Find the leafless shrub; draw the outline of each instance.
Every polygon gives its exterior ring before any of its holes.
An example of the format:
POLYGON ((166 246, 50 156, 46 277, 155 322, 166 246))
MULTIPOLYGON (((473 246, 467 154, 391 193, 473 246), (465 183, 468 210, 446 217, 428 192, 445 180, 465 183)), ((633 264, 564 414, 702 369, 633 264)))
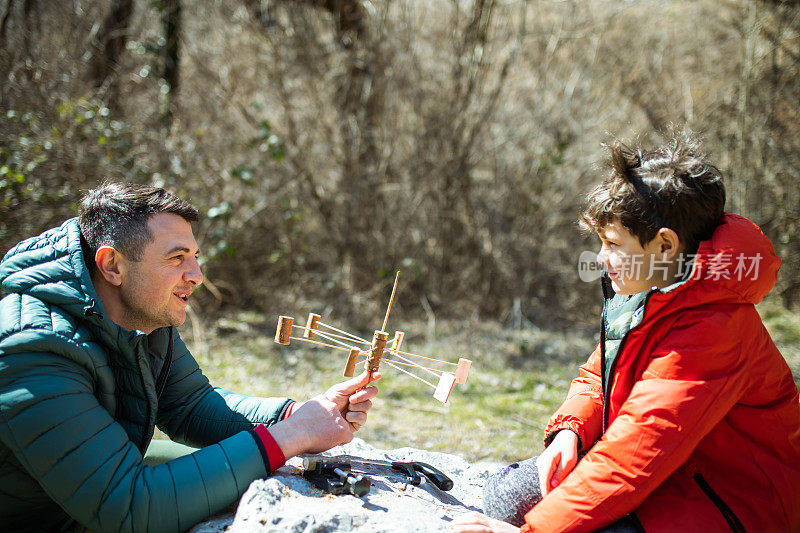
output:
POLYGON ((573 224, 585 193, 600 178, 594 166, 609 135, 645 134, 657 142, 658 131, 675 122, 705 136, 707 149, 728 177, 730 208, 753 218, 765 228, 785 261, 778 289, 788 305, 800 295, 800 246, 797 183, 800 153, 799 6, 790 2, 566 1, 385 2, 304 0, 198 0, 175 12, 176 2, 120 2, 36 4, 11 0, 0 8, 1 67, 6 71, 0 105, 2 165, 14 170, 16 177, 0 176, 4 204, 0 232, 3 248, 68 216, 80 190, 108 177, 166 185, 190 198, 206 215, 197 230, 206 259, 209 287, 202 304, 208 312, 222 304, 274 311, 324 302, 337 312, 372 317, 384 305, 395 269, 403 270, 397 312, 421 310, 455 316, 495 316, 511 322, 561 323, 590 315, 597 290, 579 282, 574 266, 581 251, 596 246, 577 233, 573 224), (104 23, 117 8, 127 17, 113 35, 124 39, 125 49, 102 47, 104 23))

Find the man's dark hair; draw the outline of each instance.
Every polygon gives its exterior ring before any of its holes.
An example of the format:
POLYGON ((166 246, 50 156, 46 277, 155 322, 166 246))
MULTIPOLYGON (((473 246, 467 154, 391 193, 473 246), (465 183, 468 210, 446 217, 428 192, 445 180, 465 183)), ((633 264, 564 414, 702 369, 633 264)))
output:
POLYGON ((198 221, 198 211, 194 206, 163 189, 139 184, 106 182, 100 186, 87 192, 82 199, 78 221, 82 237, 85 242, 84 250, 91 273, 95 271, 94 257, 98 249, 103 246, 111 246, 133 261, 141 261, 144 247, 154 238, 147 225, 150 217, 157 214, 168 213, 177 215, 189 222, 198 221))
POLYGON ((630 147, 617 140, 609 146, 608 173, 603 182, 590 192, 579 222, 582 229, 597 231, 617 218, 626 229, 636 236, 643 246, 654 238, 660 228, 665 227, 675 231, 684 247, 683 253, 694 254, 700 242, 709 238, 722 219, 726 195, 721 173, 700 150, 698 140, 686 132, 673 132, 665 144, 650 150, 637 146, 630 147))

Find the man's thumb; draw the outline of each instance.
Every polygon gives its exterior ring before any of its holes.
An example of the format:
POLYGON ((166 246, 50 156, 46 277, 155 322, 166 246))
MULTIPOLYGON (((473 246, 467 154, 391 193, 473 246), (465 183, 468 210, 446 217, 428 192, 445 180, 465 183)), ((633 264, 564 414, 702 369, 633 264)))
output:
POLYGON ((381 378, 381 372, 374 372, 370 375, 366 370, 359 375, 341 384, 339 388, 340 392, 348 394, 356 391, 366 386, 373 381, 381 378))

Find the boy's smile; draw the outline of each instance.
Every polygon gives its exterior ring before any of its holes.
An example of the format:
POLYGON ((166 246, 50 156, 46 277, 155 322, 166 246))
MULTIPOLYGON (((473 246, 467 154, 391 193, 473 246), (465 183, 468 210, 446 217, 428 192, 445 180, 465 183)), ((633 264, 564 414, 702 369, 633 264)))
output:
POLYGON ((613 289, 617 294, 630 295, 646 291, 654 287, 662 288, 674 283, 679 268, 677 257, 677 237, 672 230, 663 227, 654 239, 643 246, 635 236, 623 226, 619 219, 615 219, 597 231, 602 243, 598 256, 598 260, 608 273, 613 289))

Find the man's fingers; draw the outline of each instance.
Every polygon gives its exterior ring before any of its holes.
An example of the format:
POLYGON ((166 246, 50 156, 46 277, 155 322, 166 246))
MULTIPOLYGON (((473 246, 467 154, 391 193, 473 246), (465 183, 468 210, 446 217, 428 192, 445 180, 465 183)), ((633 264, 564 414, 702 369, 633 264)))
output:
POLYGON ((367 417, 367 413, 358 411, 356 412, 352 411, 348 411, 343 418, 349 422, 358 424, 362 426, 366 423, 367 417))
POLYGON ((366 422, 367 418, 366 413, 362 412, 347 412, 345 415, 345 419, 353 432, 360 430, 366 422))
POLYGON ((353 394, 348 398, 348 402, 352 405, 353 404, 362 403, 368 401, 377 396, 378 392, 377 387, 373 386, 369 386, 353 394))
POLYGON ((354 411, 367 412, 372 406, 372 402, 368 400, 364 402, 354 403, 350 402, 348 406, 348 411, 352 412, 354 411))

